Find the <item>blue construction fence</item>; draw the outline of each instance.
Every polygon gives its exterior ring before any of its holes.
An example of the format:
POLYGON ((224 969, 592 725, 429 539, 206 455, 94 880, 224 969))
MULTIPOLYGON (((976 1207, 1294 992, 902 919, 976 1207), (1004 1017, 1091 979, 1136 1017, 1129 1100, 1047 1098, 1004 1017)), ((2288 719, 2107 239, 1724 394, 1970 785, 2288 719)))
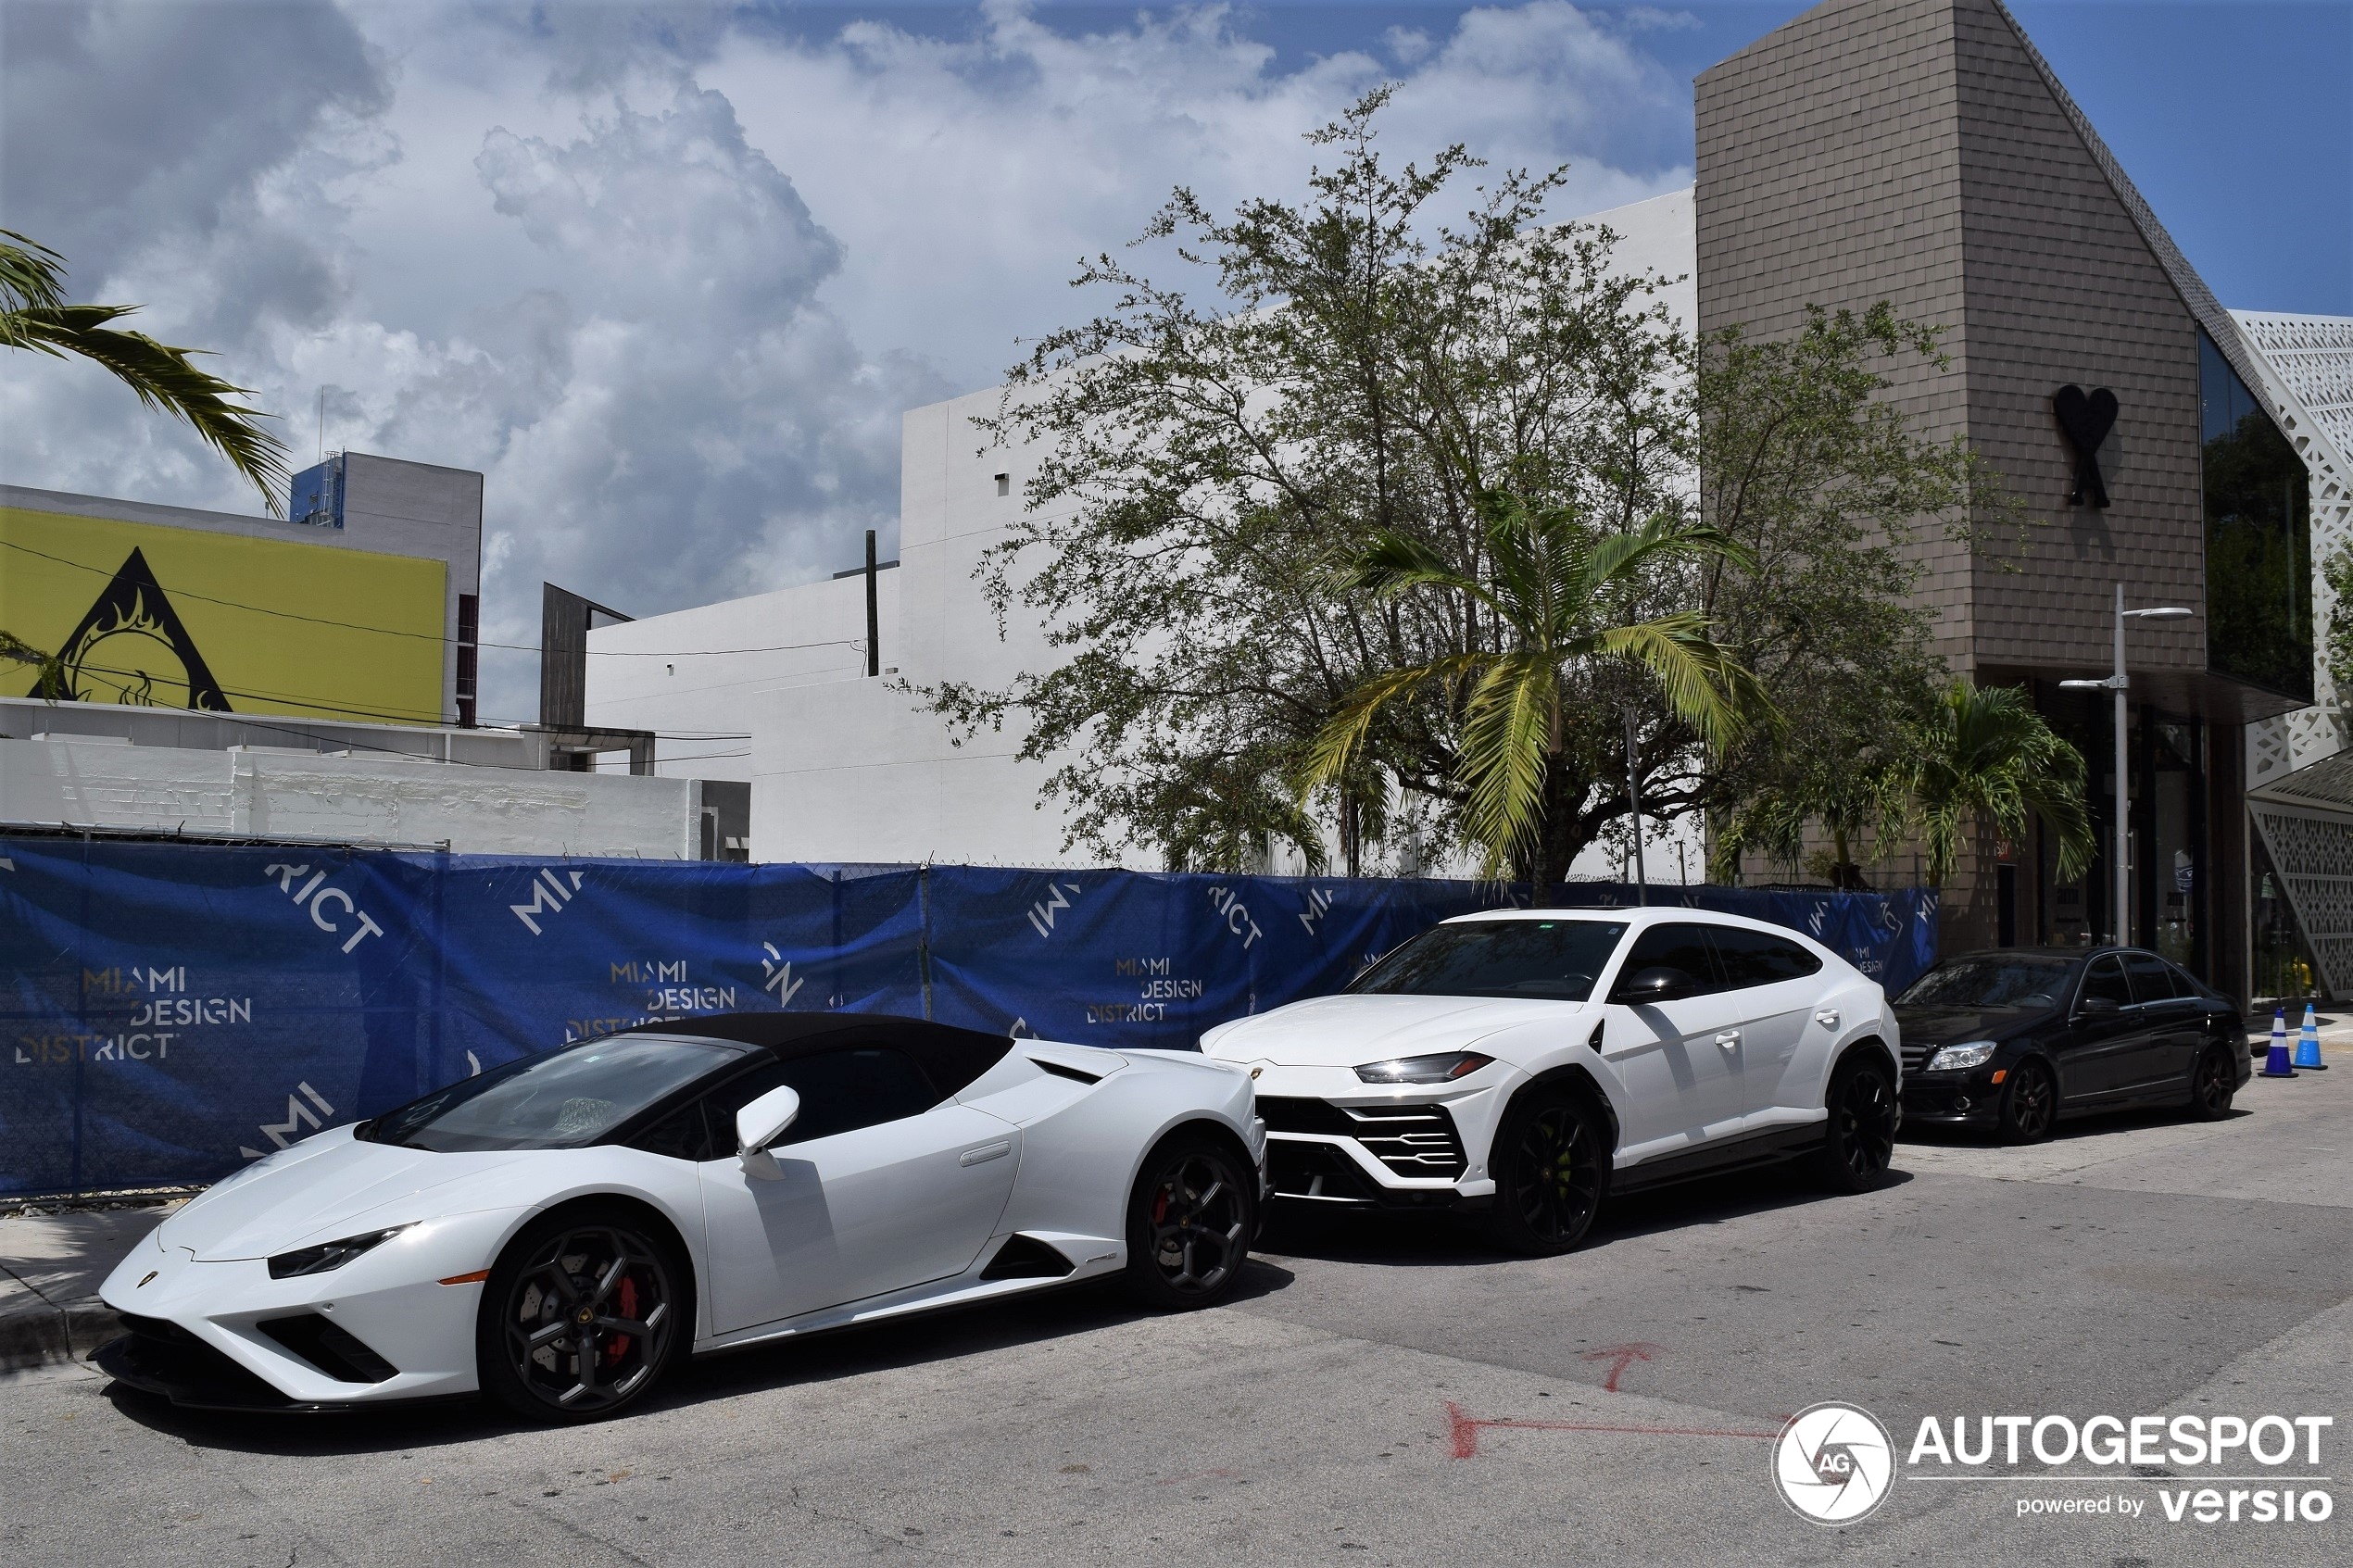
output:
MULTIPOLYGON (((1511 889, 1461 881, 1261 877, 944 866, 849 866, 493 858, 332 847, 0 836, 0 1195, 50 1194, 205 1182, 321 1127, 371 1114, 484 1067, 650 1021, 731 1011, 841 1010, 925 1016, 968 1027, 1096 1045, 1191 1049, 1211 1024, 1340 987, 1365 963, 1441 919, 1514 900, 1511 889)), ((1650 901, 1756 916, 1810 934, 1895 988, 1933 961, 1934 893, 1837 894, 1677 887, 1652 889, 1650 901)), ((1629 885, 1581 884, 1557 889, 1560 904, 1621 906, 1636 901, 1629 885)))

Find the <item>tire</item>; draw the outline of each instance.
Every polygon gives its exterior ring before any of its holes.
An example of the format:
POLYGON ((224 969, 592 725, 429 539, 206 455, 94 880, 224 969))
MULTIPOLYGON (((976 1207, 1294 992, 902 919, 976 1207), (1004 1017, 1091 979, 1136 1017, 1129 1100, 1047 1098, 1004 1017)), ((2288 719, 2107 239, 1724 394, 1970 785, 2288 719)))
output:
POLYGON ((2236 1086, 2235 1067, 2228 1044, 2217 1041, 2203 1049, 2193 1065, 2190 1079, 2187 1107, 2191 1119, 2203 1122, 2221 1121, 2230 1114, 2236 1086))
POLYGON ((1860 1194, 1882 1185, 1891 1161, 1899 1116, 1894 1083, 1887 1067, 1874 1052, 1851 1052, 1834 1068, 1825 1098, 1829 1118, 1824 1145, 1810 1160, 1816 1176, 1824 1186, 1838 1194, 1860 1194))
POLYGON ((1180 1129, 1157 1144, 1143 1162, 1128 1204, 1126 1283, 1130 1295, 1148 1307, 1162 1311, 1191 1311, 1216 1305, 1234 1290, 1257 1226, 1255 1173, 1240 1156, 1212 1134, 1180 1129))
POLYGON ((1529 1256, 1557 1255, 1574 1249, 1588 1233, 1605 1195, 1613 1148, 1605 1123, 1584 1098, 1556 1089, 1538 1089, 1521 1095, 1510 1107, 1497 1131, 1488 1162, 1497 1188, 1487 1228, 1495 1244, 1508 1251, 1529 1256))
POLYGON ((573 1424, 611 1418, 644 1401, 691 1339, 692 1304, 687 1271, 673 1242, 640 1216, 617 1204, 563 1208, 533 1223, 506 1248, 485 1282, 477 1328, 478 1373, 484 1394, 525 1421, 573 1424))
POLYGON ((1997 1127, 1999 1140, 2005 1144, 2022 1145, 2043 1142, 2051 1135, 2057 1122, 2057 1085, 2048 1068, 2039 1061, 2029 1058, 2011 1069, 2001 1100, 1997 1127))

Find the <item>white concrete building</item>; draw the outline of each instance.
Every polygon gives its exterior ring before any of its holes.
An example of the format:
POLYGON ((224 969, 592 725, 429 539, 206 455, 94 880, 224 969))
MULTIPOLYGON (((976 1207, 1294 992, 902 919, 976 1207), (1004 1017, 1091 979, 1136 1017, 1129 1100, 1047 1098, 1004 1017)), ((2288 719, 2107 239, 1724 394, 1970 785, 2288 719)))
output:
MULTIPOLYGON (((899 566, 878 573, 881 677, 866 678, 863 572, 590 631, 586 713, 590 725, 660 731, 682 760, 658 763, 660 772, 751 781, 750 852, 754 860, 934 861, 1046 867, 1098 863, 1098 856, 1064 850, 1063 803, 1043 794, 1048 766, 1016 760, 1017 732, 957 738, 911 694, 947 679, 999 689, 1059 659, 1040 626, 1018 617, 1000 630, 975 576, 983 556, 1019 518, 1034 454, 988 449, 972 419, 997 411, 997 388, 912 410, 904 416, 899 566)), ((1590 218, 1619 233, 1618 264, 1679 279, 1661 296, 1686 328, 1696 319, 1692 194, 1685 189, 1590 218)), ((1680 839, 1654 833, 1644 859, 1656 882, 1701 881, 1703 861, 1695 831, 1680 839)), ((1618 857, 1598 847, 1579 861, 1573 874, 1600 878, 1623 874, 1618 857)), ((1135 869, 1160 870, 1156 855, 1139 855, 1135 869)))
POLYGON ((382 725, 11 698, 0 700, 0 823, 6 826, 444 848, 456 853, 716 859, 715 825, 698 780, 547 771, 544 737, 526 730, 382 725))

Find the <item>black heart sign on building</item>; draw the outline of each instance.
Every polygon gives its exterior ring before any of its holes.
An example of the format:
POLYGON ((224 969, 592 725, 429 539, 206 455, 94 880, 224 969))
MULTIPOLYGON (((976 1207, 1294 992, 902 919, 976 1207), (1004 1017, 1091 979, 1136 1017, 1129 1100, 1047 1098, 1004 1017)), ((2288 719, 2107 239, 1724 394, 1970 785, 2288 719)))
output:
POLYGON ((2054 412, 2075 455, 2074 486, 2067 497, 2070 506, 2088 504, 2095 508, 2107 508, 2110 502, 2096 459, 2097 451, 2113 427, 2119 411, 2119 400, 2109 389, 2097 388, 2087 395, 2080 386, 2070 384, 2059 389, 2053 396, 2054 412))

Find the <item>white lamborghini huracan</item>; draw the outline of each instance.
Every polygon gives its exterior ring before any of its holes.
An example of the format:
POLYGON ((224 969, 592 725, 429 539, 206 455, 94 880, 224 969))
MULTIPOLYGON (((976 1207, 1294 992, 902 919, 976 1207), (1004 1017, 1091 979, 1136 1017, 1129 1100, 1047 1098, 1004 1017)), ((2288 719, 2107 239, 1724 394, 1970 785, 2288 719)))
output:
POLYGON ((470 1078, 367 1122, 323 1132, 232 1175, 167 1219, 107 1279, 100 1294, 130 1329, 94 1357, 115 1379, 195 1406, 312 1411, 482 1391, 525 1418, 561 1422, 610 1416, 638 1402, 682 1356, 1120 1273, 1144 1302, 1169 1310, 1206 1306, 1230 1293, 1255 1233, 1265 1145, 1245 1072, 1187 1053, 1106 1050, 998 1036, 911 1019, 769 1013, 668 1023, 568 1047, 470 1078))
POLYGON ((1862 1191, 1884 1173, 1898 1124, 1899 1032, 1881 986, 1823 947, 1776 924, 1684 909, 1500 911, 1454 919, 1419 935, 1360 975, 1342 995, 1305 1000, 1211 1029, 1201 1039, 1205 1053, 1254 1070, 1276 1198, 1364 1206, 1433 1206, 1482 1212, 1505 1248, 1533 1253, 1564 1251, 1580 1239, 1609 1193, 1805 1156, 1834 1189, 1862 1191))

